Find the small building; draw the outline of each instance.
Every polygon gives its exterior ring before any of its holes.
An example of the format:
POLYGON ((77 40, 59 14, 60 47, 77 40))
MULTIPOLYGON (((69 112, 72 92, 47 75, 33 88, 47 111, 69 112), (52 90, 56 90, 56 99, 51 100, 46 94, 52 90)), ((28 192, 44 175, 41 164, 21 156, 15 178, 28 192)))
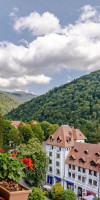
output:
POLYGON ((19 125, 27 126, 26 125, 24 122, 20 121, 11 121, 11 124, 14 128, 18 129, 19 125))

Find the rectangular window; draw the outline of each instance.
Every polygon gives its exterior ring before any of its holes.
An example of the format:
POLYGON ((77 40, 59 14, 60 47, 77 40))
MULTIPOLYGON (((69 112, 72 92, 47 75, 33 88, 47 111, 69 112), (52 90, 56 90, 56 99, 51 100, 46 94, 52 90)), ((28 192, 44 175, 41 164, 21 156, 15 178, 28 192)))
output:
POLYGON ((71 172, 68 172, 68 177, 71 177, 71 172))
POLYGON ((75 170, 75 165, 72 165, 72 170, 75 170))
POLYGON ((85 183, 86 177, 82 177, 82 182, 85 183))
POLYGON ((52 156, 52 152, 49 152, 49 156, 52 156))
POLYGON ((87 172, 86 171, 83 167, 83 173, 87 172))
POLYGON ((59 158, 60 158, 60 154, 57 154, 56 157, 59 158))
POLYGON ((97 173, 98 172, 94 171, 94 176, 98 177, 97 176, 97 173))
POLYGON ((78 171, 81 172, 81 167, 78 167, 78 171))
POLYGON ((72 178, 75 178, 75 173, 72 173, 72 178))
POLYGON ((58 168, 57 170, 57 175, 61 174, 60 173, 60 170, 58 168))
POLYGON ((49 167, 49 171, 52 172, 52 167, 49 167))
POLYGON ((89 171, 89 175, 92 175, 92 171, 90 169, 89 171))
POLYGON ((56 166, 59 166, 61 164, 58 162, 56 162, 56 166))
POLYGON ((81 181, 81 177, 82 176, 78 175, 78 180, 81 181))
POLYGON ((94 180, 93 183, 94 186, 97 186, 97 181, 94 180))
POLYGON ((92 185, 92 179, 89 179, 89 184, 92 185))
POLYGON ((71 164, 69 164, 69 169, 71 169, 71 164))
POLYGON ((52 160, 49 159, 49 164, 52 164, 52 160))

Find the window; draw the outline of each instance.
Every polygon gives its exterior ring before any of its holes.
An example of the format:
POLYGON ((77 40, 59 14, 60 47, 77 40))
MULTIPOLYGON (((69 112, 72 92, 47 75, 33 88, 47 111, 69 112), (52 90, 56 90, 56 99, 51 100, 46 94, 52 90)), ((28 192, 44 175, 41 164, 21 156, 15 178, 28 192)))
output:
POLYGON ((50 142, 54 141, 53 140, 52 136, 50 136, 50 142))
POLYGON ((52 167, 49 167, 49 171, 52 172, 52 167))
POLYGON ((57 143, 60 143, 61 141, 59 137, 57 139, 57 143))
POLYGON ((57 170, 57 175, 61 174, 60 173, 60 170, 58 168, 57 170))
POLYGON ((57 147, 57 150, 58 152, 61 151, 61 147, 57 147))
POLYGON ((92 179, 89 179, 89 184, 92 185, 92 179))
POLYGON ((75 178, 75 173, 72 173, 72 178, 75 178))
POLYGON ((79 162, 84 164, 86 160, 84 159, 86 158, 81 158, 80 157, 79 162))
POLYGON ((98 172, 94 171, 94 176, 98 177, 97 176, 97 173, 98 172))
POLYGON ((72 165, 72 169, 75 170, 75 165, 72 165))
POLYGON ((56 157, 59 158, 60 158, 60 154, 57 154, 56 157))
POLYGON ((60 164, 57 160, 56 165, 57 166, 61 165, 60 164))
POLYGON ((86 171, 83 167, 83 173, 87 172, 86 171))
POLYGON ((82 176, 78 175, 78 180, 81 181, 81 177, 82 176))
POLYGON ((78 167, 78 171, 81 172, 81 167, 78 167))
POLYGON ((49 159, 49 164, 52 164, 52 160, 49 159))
POLYGON ((92 171, 90 169, 89 171, 89 175, 92 175, 92 171))
POLYGON ((75 155, 71 155, 69 158, 70 158, 70 161, 74 161, 76 158, 76 156, 75 155))
POLYGON ((68 177, 71 177, 71 172, 68 172, 68 177))
POLYGON ((97 181, 94 180, 93 183, 94 186, 97 186, 97 181))
POLYGON ((88 154, 88 150, 85 150, 84 153, 87 154, 88 154))
POLYGON ((69 164, 69 169, 71 169, 71 164, 69 164))
POLYGON ((86 177, 82 177, 82 182, 85 183, 86 177))
POLYGON ((96 163, 93 161, 90 162, 91 166, 96 167, 96 163))
POLYGON ((49 156, 52 156, 52 152, 49 152, 49 156))
POLYGON ((78 148, 77 148, 73 151, 78 152, 78 148))

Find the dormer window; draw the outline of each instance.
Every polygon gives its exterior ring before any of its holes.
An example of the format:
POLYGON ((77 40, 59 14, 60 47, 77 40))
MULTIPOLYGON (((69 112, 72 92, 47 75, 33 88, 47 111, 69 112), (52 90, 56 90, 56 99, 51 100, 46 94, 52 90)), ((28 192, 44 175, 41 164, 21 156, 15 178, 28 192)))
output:
POLYGON ((88 154, 88 150, 85 150, 84 153, 87 154, 88 154))
POLYGON ((75 148, 74 151, 77 152, 78 152, 78 148, 75 148))
POLYGON ((50 142, 53 142, 54 139, 52 135, 50 135, 50 142))
POLYGON ((69 135, 72 136, 72 132, 70 130, 69 135))
POLYGON ((60 143, 62 139, 60 136, 57 138, 57 143, 60 143))
POLYGON ((96 152, 95 154, 98 158, 100 156, 100 152, 96 152))
POLYGON ((84 157, 83 157, 79 159, 79 162, 84 164, 86 162, 86 158, 84 157))
POLYGON ((91 166, 96 167, 98 165, 92 160, 90 163, 91 166))
POLYGON ((57 143, 60 143, 61 142, 59 136, 57 139, 57 143))
POLYGON ((70 158, 70 161, 74 161, 76 158, 76 156, 75 155, 71 155, 69 158, 70 158))
POLYGON ((68 138, 67 141, 69 144, 71 142, 71 138, 68 138))

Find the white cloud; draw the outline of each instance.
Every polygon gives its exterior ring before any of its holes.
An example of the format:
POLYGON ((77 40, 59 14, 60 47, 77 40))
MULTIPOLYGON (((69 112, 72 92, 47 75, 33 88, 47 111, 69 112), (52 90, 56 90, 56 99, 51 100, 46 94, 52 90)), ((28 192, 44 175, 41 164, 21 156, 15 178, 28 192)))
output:
POLYGON ((35 12, 31 13, 30 14, 30 15, 25 17, 21 17, 16 19, 14 25, 14 29, 17 31, 21 31, 25 29, 29 29, 29 31, 31 31, 33 35, 44 35, 46 34, 59 32, 61 27, 60 26, 58 18, 56 17, 52 14, 48 12, 46 12, 41 15, 39 13, 35 12))
POLYGON ((97 10, 93 7, 89 5, 85 5, 82 9, 83 12, 80 18, 81 21, 85 21, 90 19, 94 17, 94 19, 97 14, 97 10))
POLYGON ((38 84, 36 85, 41 84, 41 85, 48 84, 49 84, 51 79, 50 77, 42 75, 38 75, 36 76, 32 76, 16 77, 12 77, 7 79, 5 78, 0 78, 0 87, 8 88, 12 88, 16 87, 21 88, 19 87, 27 86, 31 84, 31 85, 34 84, 38 84))
POLYGON ((40 37, 38 37, 33 41, 25 46, 21 45, 18 46, 12 43, 4 42, 0 42, 0 86, 12 88, 13 87, 18 87, 30 85, 35 84, 47 84, 50 82, 51 78, 45 75, 50 74, 58 72, 64 68, 68 69, 81 70, 87 70, 91 71, 93 70, 100 69, 100 13, 95 12, 95 14, 91 14, 92 18, 91 19, 90 14, 87 13, 91 10, 96 10, 89 6, 85 6, 81 15, 78 20, 74 24, 70 24, 60 31, 62 31, 62 34, 54 33, 50 33, 40 37))

